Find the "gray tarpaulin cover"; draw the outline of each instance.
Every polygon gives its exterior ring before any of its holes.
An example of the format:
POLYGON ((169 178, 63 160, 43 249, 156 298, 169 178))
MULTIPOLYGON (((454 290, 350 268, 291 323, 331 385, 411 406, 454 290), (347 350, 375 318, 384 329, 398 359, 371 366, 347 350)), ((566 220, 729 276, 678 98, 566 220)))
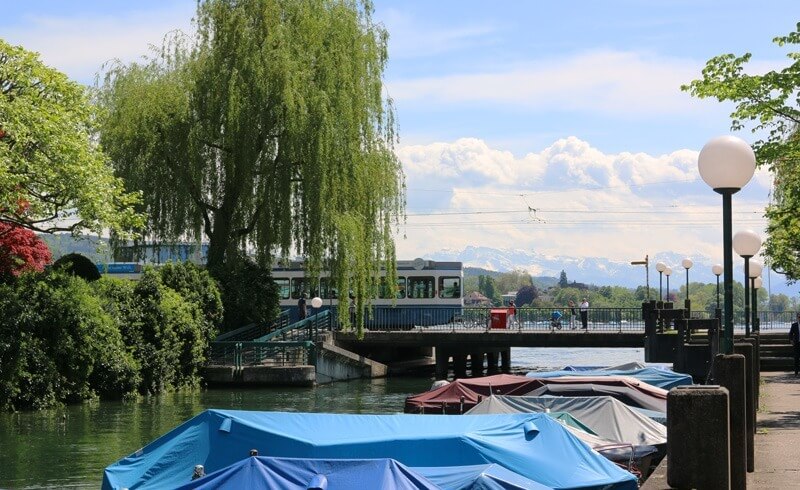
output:
POLYGON ((617 442, 641 445, 643 444, 656 446, 666 444, 666 427, 637 412, 611 396, 579 397, 490 396, 467 413, 470 414, 513 413, 544 412, 548 410, 555 412, 567 412, 587 426, 600 437, 617 442))

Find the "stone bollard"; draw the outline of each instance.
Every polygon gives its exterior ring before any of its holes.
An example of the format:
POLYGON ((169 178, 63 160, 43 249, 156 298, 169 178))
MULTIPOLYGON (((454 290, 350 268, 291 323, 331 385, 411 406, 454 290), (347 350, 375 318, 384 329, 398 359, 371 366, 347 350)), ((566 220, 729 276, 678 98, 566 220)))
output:
POLYGON ((716 382, 727 389, 729 393, 730 454, 730 479, 731 487, 738 490, 746 488, 747 453, 746 394, 746 384, 745 357, 740 354, 733 354, 729 355, 719 354, 714 358, 714 370, 716 382))
POLYGON ((719 489, 726 490, 730 489, 730 455, 729 394, 726 388, 718 386, 691 385, 674 388, 669 391, 667 398, 667 480, 670 487, 677 488, 719 489))
POLYGON ((747 464, 747 472, 754 472, 755 467, 754 460, 754 439, 756 423, 756 415, 757 403, 755 383, 756 383, 756 375, 755 344, 753 339, 746 338, 734 345, 734 353, 745 355, 746 383, 746 411, 747 419, 746 424, 748 433, 747 464))

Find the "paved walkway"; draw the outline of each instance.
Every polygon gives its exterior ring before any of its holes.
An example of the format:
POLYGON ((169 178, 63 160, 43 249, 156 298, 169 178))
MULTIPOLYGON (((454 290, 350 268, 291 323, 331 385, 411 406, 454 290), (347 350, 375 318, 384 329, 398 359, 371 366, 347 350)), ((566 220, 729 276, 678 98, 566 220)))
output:
POLYGON ((761 410, 757 416, 757 430, 755 438, 755 472, 748 475, 748 489, 800 489, 800 377, 796 377, 791 373, 762 373, 761 400, 761 410))
MULTIPOLYGON (((755 472, 746 474, 748 489, 768 489, 772 490, 793 489, 800 490, 800 377, 796 377, 791 373, 778 373, 762 372, 761 398, 760 402, 761 410, 757 415, 757 432, 755 436, 755 472)), ((666 464, 662 463, 659 467, 643 486, 643 490, 662 490, 671 488, 667 485, 666 464)))

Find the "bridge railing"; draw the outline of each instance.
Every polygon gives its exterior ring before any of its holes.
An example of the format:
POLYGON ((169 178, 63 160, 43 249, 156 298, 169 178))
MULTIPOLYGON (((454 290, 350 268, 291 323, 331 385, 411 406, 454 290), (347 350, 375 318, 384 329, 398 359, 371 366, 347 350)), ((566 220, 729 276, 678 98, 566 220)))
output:
POLYGON ((775 332, 784 331, 788 334, 791 324, 796 321, 796 316, 798 312, 794 311, 783 311, 779 312, 773 311, 757 311, 757 315, 759 322, 760 331, 765 332, 775 332))
POLYGON ((281 312, 277 318, 271 322, 263 323, 252 323, 228 332, 222 334, 216 337, 215 341, 250 341, 266 335, 274 331, 285 327, 289 325, 289 310, 281 312))
POLYGON ((261 342, 288 341, 315 341, 319 333, 331 329, 331 312, 328 310, 323 310, 302 320, 285 326, 253 340, 261 342))
POLYGON ((313 341, 283 341, 269 342, 247 341, 217 341, 212 343, 209 364, 231 366, 238 368, 246 366, 286 366, 307 365, 315 363, 315 347, 313 341))
MULTIPOLYGON (((507 311, 507 308, 471 307, 443 307, 395 308, 382 306, 373 308, 365 313, 365 325, 368 330, 377 331, 408 330, 430 331, 487 330, 490 326, 491 310, 496 309, 507 311)), ((574 321, 571 319, 569 309, 537 308, 524 308, 517 308, 514 320, 504 327, 520 331, 567 331, 574 326, 577 331, 581 326, 581 319, 577 306, 574 321), (560 311, 563 315, 558 323, 551 322, 553 311, 560 311)), ((588 329, 595 331, 613 331, 644 332, 644 322, 641 308, 590 308, 587 313, 588 329)), ((339 328, 334 308, 331 312, 334 328, 339 328)))

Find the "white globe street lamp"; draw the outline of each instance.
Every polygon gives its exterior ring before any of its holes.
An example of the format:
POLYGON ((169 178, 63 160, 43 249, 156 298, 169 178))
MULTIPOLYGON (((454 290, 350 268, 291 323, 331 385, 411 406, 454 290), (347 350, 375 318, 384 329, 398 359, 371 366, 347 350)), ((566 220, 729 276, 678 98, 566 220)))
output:
POLYGON ((722 195, 723 201, 723 218, 724 320, 723 327, 724 333, 722 345, 724 353, 733 354, 733 312, 732 285, 733 279, 732 246, 732 195, 737 192, 749 182, 755 172, 755 155, 749 144, 739 138, 727 135, 711 139, 701 150, 698 157, 698 168, 701 178, 716 192, 722 195))
POLYGON ((750 280, 751 276, 749 271, 750 259, 757 253, 761 246, 761 239, 758 234, 751 230, 744 230, 736 233, 733 237, 733 245, 734 251, 744 259, 744 273, 745 277, 744 284, 744 304, 745 326, 745 332, 746 336, 750 337, 750 280))
POLYGON ((693 261, 688 257, 683 259, 681 264, 685 268, 686 272, 686 289, 685 308, 687 311, 687 317, 690 310, 689 289, 689 270, 693 265, 693 261))
POLYGON ((763 271, 763 267, 761 263, 752 259, 750 262, 749 275, 748 273, 750 283, 751 299, 750 303, 752 306, 752 312, 751 323, 753 332, 760 331, 760 326, 758 325, 757 306, 757 292, 756 281, 761 281, 761 275, 763 271))
POLYGON ((665 270, 667 266, 664 262, 659 262, 656 264, 656 268, 659 273, 659 301, 663 302, 662 281, 662 275, 665 270))
POLYGON ((712 272, 716 277, 716 295, 717 303, 716 301, 717 318, 719 318, 720 312, 719 313, 720 307, 720 298, 719 277, 723 272, 723 268, 721 264, 716 264, 712 266, 712 272))

